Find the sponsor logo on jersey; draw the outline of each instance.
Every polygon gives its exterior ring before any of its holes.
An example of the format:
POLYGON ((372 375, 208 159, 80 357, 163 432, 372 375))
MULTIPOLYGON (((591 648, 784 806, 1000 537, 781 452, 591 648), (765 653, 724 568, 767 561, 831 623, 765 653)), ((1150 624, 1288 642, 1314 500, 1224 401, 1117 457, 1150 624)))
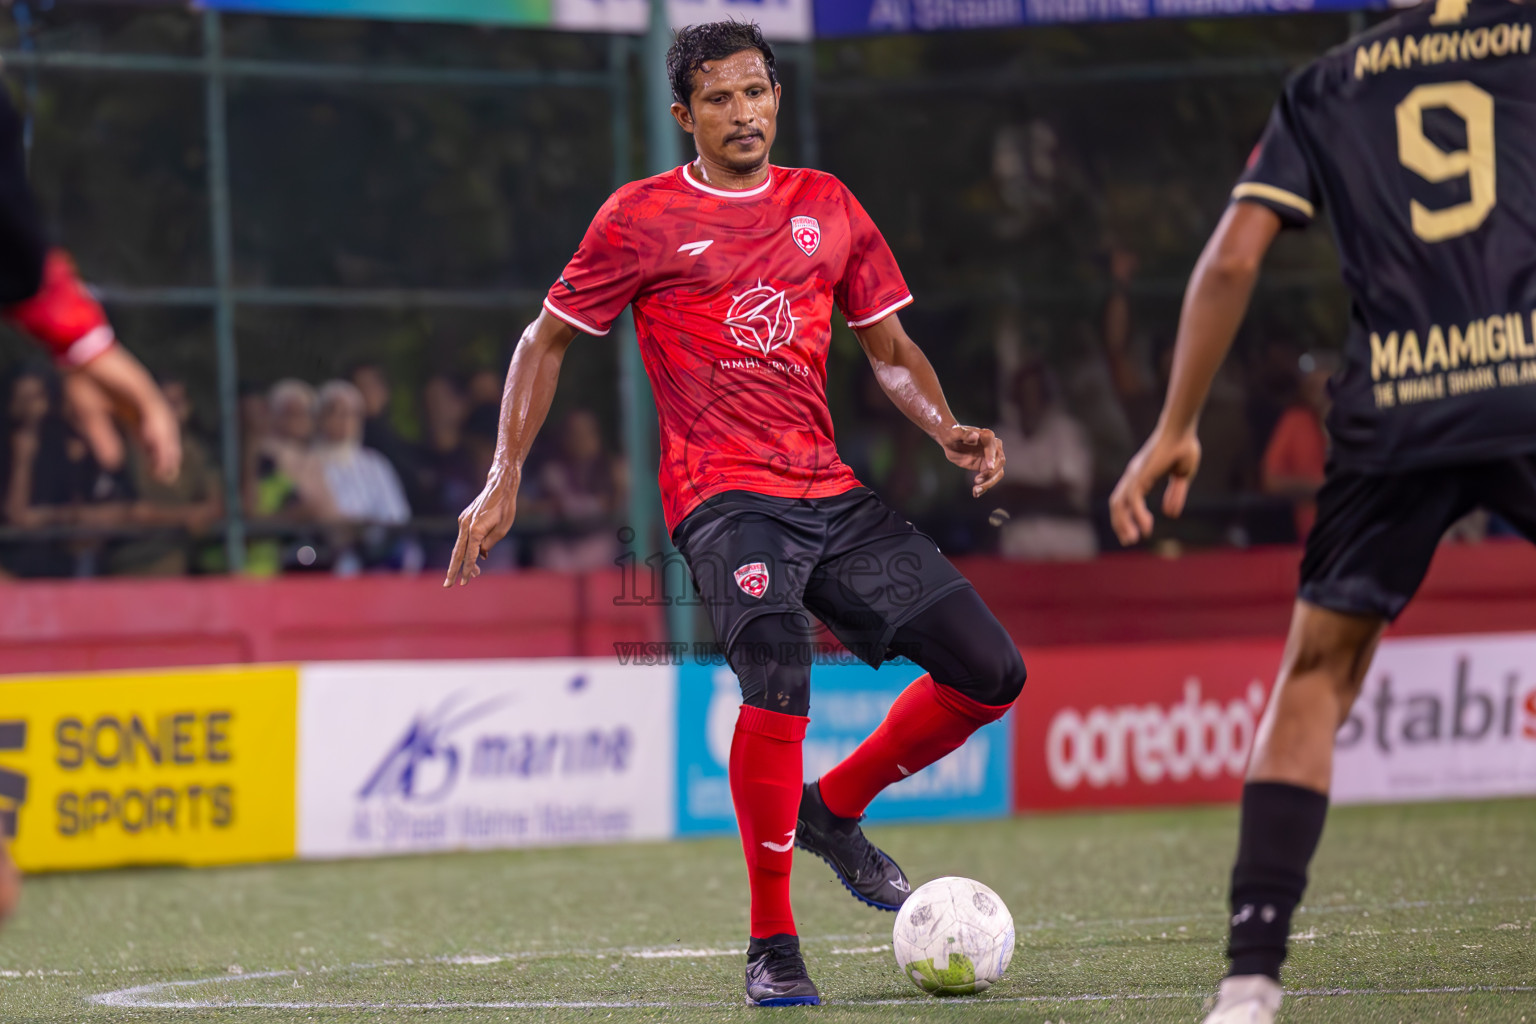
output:
POLYGON ((786 293, 766 285, 759 280, 756 286, 733 297, 725 322, 736 345, 759 350, 764 356, 794 339, 795 321, 786 293))
POLYGON ((681 244, 676 251, 679 253, 685 253, 691 256, 699 256, 714 243, 713 238, 681 244))
POLYGON ((791 221, 791 235, 798 247, 808 256, 812 256, 817 251, 821 238, 821 231, 817 219, 809 216, 794 216, 791 221))
POLYGON ((740 588, 751 597, 760 599, 766 591, 769 580, 769 573, 764 562, 751 562, 743 565, 734 572, 734 578, 740 588))

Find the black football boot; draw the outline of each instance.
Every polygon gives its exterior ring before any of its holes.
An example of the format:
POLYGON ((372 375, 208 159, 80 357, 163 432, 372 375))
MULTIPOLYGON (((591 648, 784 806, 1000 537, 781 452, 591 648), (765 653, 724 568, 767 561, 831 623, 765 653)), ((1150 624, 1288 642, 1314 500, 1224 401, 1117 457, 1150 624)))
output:
POLYGON ((910 884, 899 866, 886 854, 867 839, 859 825, 859 819, 839 817, 831 812, 822 801, 818 781, 804 786, 795 835, 796 845, 824 860, 847 889, 858 899, 874 908, 895 912, 911 892, 910 884))
POLYGON ((747 1002, 753 1006, 774 1007, 805 1005, 820 1005, 819 992, 810 978, 795 935, 781 934, 764 939, 750 938, 745 976, 747 1002))

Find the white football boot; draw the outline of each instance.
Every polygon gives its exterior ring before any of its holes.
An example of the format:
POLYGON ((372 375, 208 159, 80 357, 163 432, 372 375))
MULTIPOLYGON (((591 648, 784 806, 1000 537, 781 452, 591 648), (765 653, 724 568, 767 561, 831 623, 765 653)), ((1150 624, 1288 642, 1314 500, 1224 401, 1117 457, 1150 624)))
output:
POLYGON ((1264 974, 1228 977, 1220 983, 1215 1006, 1204 1020, 1204 1024, 1273 1024, 1282 1000, 1282 989, 1279 983, 1264 974))

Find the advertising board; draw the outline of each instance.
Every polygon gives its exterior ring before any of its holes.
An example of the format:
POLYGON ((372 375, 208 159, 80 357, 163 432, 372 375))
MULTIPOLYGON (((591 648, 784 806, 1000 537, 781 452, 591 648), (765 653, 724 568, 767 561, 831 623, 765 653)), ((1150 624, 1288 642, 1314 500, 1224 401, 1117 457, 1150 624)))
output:
POLYGON ((1332 798, 1336 803, 1370 803, 1507 796, 1536 794, 1536 634, 1389 639, 1382 644, 1368 674, 1363 692, 1337 737, 1332 798))
POLYGON ((621 665, 610 659, 544 659, 515 661, 317 663, 304 667, 300 705, 298 792, 298 850, 301 857, 344 857, 437 850, 616 841, 671 836, 674 827, 675 669, 621 665))
MULTIPOLYGON (((736 831, 727 770, 732 735, 741 700, 736 676, 726 665, 687 664, 678 669, 677 827, 679 834, 716 834, 736 831)), ((1007 815, 1009 807, 1010 734, 1007 717, 980 730, 952 755, 885 790, 868 809, 871 821, 930 820, 1007 815)), ((815 779, 857 747, 881 721, 894 700, 924 670, 907 662, 896 662, 875 671, 860 663, 819 664, 813 669, 810 722, 803 748, 805 779, 815 779)))
POLYGON ((1015 709, 1015 808, 1021 810, 1154 805, 1231 801, 1238 797, 1254 737, 1281 654, 1280 641, 1249 641, 1048 649, 1025 653, 1030 679, 1015 709))
POLYGON ((293 857, 296 668, 280 666, 193 669, 70 677, 13 678, 0 682, 0 827, 14 836, 17 862, 28 871, 89 868, 134 864, 221 864, 293 857))

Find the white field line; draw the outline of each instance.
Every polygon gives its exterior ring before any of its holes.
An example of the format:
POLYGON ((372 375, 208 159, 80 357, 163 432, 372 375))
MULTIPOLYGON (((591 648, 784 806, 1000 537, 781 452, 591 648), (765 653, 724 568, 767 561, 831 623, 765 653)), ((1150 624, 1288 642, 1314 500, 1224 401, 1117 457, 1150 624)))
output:
MULTIPOLYGON (((439 1002, 425 1003, 366 1001, 333 1002, 307 1001, 207 1000, 159 1001, 140 997, 156 990, 178 985, 196 985, 231 980, 227 975, 198 981, 162 983, 105 993, 91 999, 95 1004, 130 1009, 204 1010, 213 1009, 332 1010, 370 1011, 500 1009, 512 1010, 651 1009, 718 1008, 740 1006, 739 1002, 717 1001, 573 1000, 569 1001, 535 1000, 439 1002)), ((943 1001, 945 1005, 970 1008, 1002 1003, 1049 1005, 1094 1002, 1132 1002, 1203 999, 1207 993, 1183 992, 1004 996, 943 1001)), ((1453 995, 1536 992, 1536 986, 1458 986, 1403 989, 1348 989, 1342 988, 1288 991, 1290 998, 1331 998, 1372 996, 1453 995)), ((833 1005, 856 1006, 906 1006, 929 1005, 936 1001, 914 996, 902 998, 832 1000, 833 1005)), ((243 976, 247 979, 287 976, 295 972, 271 972, 243 976)))
MULTIPOLYGON (((597 959, 690 959, 741 956, 741 949, 666 947, 643 948, 555 949, 394 960, 303 970, 292 969, 246 973, 237 971, 202 979, 153 983, 110 991, 90 997, 96 1005, 146 1009, 205 1009, 217 1007, 259 1009, 354 1009, 358 1010, 415 1009, 537 1009, 668 1008, 731 1006, 738 1004, 725 1002, 573 1001, 523 1001, 431 1003, 261 1001, 159 1000, 153 996, 180 988, 340 971, 366 971, 385 967, 439 964, 454 966, 482 966, 511 961, 581 957, 597 959)), ((1536 991, 1536 986, 1459 986, 1438 988, 1394 989, 1325 989, 1292 991, 1287 994, 1297 998, 1340 997, 1378 995, 1437 995, 1536 991)), ((1511 896, 1488 899, 1470 898, 1427 901, 1401 901, 1375 906, 1298 907, 1298 913, 1379 913, 1439 906, 1463 906, 1531 902, 1536 896, 1511 896)), ((1203 993, 1168 993, 1052 995, 983 998, 953 1005, 979 1005, 990 1002, 1041 1003, 1124 1001, 1203 998, 1203 993)), ((1210 915, 1196 914, 1129 919, 1066 920, 1020 925, 1019 932, 1104 927, 1120 928, 1203 919, 1210 915)), ((35 969, 0 971, 0 979, 84 975, 85 971, 35 969)), ((889 944, 832 948, 829 955, 864 955, 888 951, 889 944)), ((901 999, 843 1001, 843 1005, 906 1005, 924 1002, 920 996, 901 999)), ((863 935, 824 936, 821 941, 847 941, 863 935)), ((109 973, 136 973, 119 967, 109 973)), ((1316 935, 1298 935, 1303 941, 1316 935)))
MULTIPOLYGON (((610 951, 545 951, 396 960, 353 964, 337 968, 271 970, 247 973, 235 968, 222 974, 199 979, 158 982, 118 989, 89 997, 93 1004, 128 1009, 184 1009, 357 1010, 361 1011, 499 1009, 516 1010, 555 1009, 673 1009, 735 1006, 739 1003, 716 1001, 576 1000, 524 1000, 415 1003, 380 1001, 346 1001, 174 999, 158 998, 180 989, 287 978, 339 972, 366 971, 395 966, 433 965, 476 966, 550 957, 587 956, 598 959, 629 956, 644 959, 740 956, 740 950, 659 948, 610 951)), ((950 1002, 945 1005, 979 1006, 991 1003, 1054 1004, 1093 1002, 1136 1002, 1154 1000, 1203 999, 1206 993, 1186 992, 1000 996, 950 1002)), ((1483 993, 1536 992, 1536 986, 1484 986, 1480 985, 1391 989, 1357 989, 1337 988, 1292 990, 1286 994, 1293 998, 1331 998, 1360 996, 1453 995, 1483 993)), ((902 1006, 928 1003, 922 996, 904 998, 835 1000, 841 1006, 902 1006)), ((856 955, 885 951, 888 945, 831 950, 834 955, 856 955)))

